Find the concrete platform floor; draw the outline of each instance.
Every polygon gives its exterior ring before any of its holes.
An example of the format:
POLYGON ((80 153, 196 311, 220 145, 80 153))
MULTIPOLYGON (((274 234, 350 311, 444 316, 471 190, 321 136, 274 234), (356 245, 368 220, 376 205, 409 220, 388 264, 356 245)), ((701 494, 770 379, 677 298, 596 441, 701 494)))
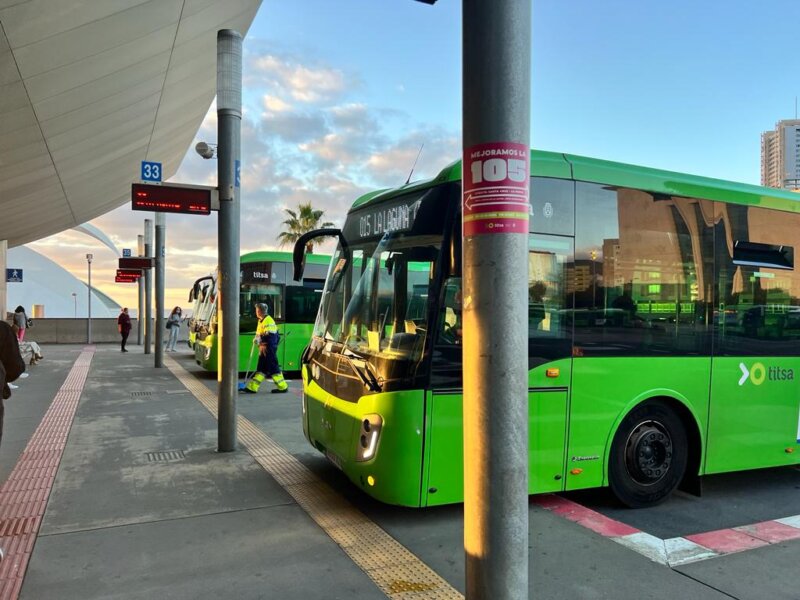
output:
MULTIPOLYGON (((294 393, 278 396, 266 393, 238 398, 238 411, 263 436, 307 470, 314 486, 321 486, 334 504, 351 507, 408 550, 422 567, 429 567, 448 584, 448 592, 397 585, 388 592, 375 583, 381 579, 355 565, 352 549, 343 548, 245 448, 226 454, 216 453, 217 423, 211 414, 169 369, 154 369, 152 357, 133 345, 129 354, 120 354, 116 346, 99 345, 93 351, 89 370, 20 591, 22 598, 254 598, 297 599, 426 598, 456 597, 464 592, 462 506, 415 510, 382 505, 365 496, 304 441, 300 421, 299 381, 291 382, 294 393)), ((532 504, 530 516, 530 599, 798 598, 794 566, 800 540, 676 568, 662 566, 581 526, 532 504)), ((0 477, 7 478, 84 347, 80 346, 46 346, 44 362, 32 368, 6 405, 5 431, 0 450, 0 477)), ((198 371, 187 351, 169 356, 207 390, 216 390, 215 377, 198 371)))

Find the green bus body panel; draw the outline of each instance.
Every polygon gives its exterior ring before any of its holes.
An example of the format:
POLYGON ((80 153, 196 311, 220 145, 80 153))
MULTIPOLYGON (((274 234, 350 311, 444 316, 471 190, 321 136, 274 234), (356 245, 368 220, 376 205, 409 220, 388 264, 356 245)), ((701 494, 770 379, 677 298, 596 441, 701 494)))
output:
POLYGON ((420 390, 374 394, 361 397, 357 403, 349 402, 333 397, 313 382, 304 386, 309 440, 346 474, 351 481, 382 502, 407 506, 419 506, 423 442, 424 393, 420 390), (364 415, 377 414, 383 418, 383 426, 379 439, 375 457, 369 461, 357 462, 355 458, 360 426, 364 415), (368 476, 374 477, 374 485, 370 487, 367 481, 368 476))
POLYGON ((634 407, 649 399, 664 398, 687 408, 694 422, 687 423, 687 427, 695 427, 699 433, 704 448, 708 410, 711 357, 609 357, 575 358, 573 362, 572 387, 570 410, 566 489, 571 490, 598 487, 607 484, 607 469, 610 447, 620 422, 634 407), (580 474, 571 474, 572 469, 581 469, 580 474))
POLYGON ((279 360, 282 370, 287 371, 299 371, 301 367, 300 358, 305 348, 308 344, 313 334, 314 324, 281 324, 279 327, 282 338, 279 347, 279 360))
MULTIPOLYGON (((273 251, 259 251, 243 254, 240 258, 240 263, 265 262, 282 262, 287 263, 291 266, 293 258, 293 253, 289 252, 273 251)), ((330 262, 330 255, 306 254, 306 264, 311 264, 328 265, 330 262)))
POLYGON ((710 417, 706 466, 706 473, 713 473, 765 467, 797 464, 800 460, 800 452, 795 452, 800 436, 799 418, 800 412, 800 357, 714 357, 712 384, 713 402, 710 417), (739 385, 744 375, 740 363, 751 374, 739 385))
MULTIPOLYGON (((423 505, 436 505, 463 501, 464 478, 463 473, 463 398, 461 394, 435 394, 429 394, 431 413, 426 438, 427 489, 423 489, 423 505)), ((564 474, 564 449, 566 434, 567 390, 538 390, 529 392, 529 478, 528 489, 531 494, 559 491, 563 490, 564 474)))

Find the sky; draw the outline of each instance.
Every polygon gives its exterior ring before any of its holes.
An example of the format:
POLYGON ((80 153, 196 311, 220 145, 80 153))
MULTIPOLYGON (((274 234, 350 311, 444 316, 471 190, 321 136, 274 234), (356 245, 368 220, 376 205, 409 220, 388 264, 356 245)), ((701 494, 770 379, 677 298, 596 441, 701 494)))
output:
MULTIPOLYGON (((363 192, 404 183, 422 146, 412 180, 431 177, 461 155, 461 1, 440 0, 432 6, 410 0, 265 0, 244 41, 243 78, 241 252, 275 249, 286 210, 306 201, 325 211, 324 219, 341 225, 348 207, 363 192)), ((756 4, 743 0, 644 2, 637 0, 576 1, 534 0, 532 21, 531 140, 532 147, 756 184, 760 178, 760 134, 796 114, 798 85, 794 83, 796 46, 793 24, 800 18, 800 2, 784 0, 756 4)), ((186 306, 191 282, 215 268, 217 253, 217 213, 210 216, 167 215, 166 307, 186 306)), ((136 306, 136 285, 114 284, 115 254, 84 234, 69 231, 29 244, 86 281, 85 253, 94 253, 93 284, 123 305, 136 306)), ((132 212, 127 205, 92 221, 121 248, 135 248, 146 213, 132 212)), ((193 143, 172 181, 216 185, 216 161, 205 161, 193 151, 193 143)), ((216 141, 216 108, 213 103, 194 141, 216 141)))

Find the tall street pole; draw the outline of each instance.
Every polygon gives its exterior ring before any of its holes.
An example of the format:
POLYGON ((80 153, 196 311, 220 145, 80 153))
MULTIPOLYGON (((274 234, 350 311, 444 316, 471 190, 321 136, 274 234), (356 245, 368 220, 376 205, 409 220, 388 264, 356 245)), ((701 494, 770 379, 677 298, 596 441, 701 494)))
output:
POLYGON ((218 183, 220 204, 218 219, 219 271, 219 337, 218 380, 219 384, 218 403, 218 451, 223 452, 235 451, 237 443, 236 407, 239 349, 239 316, 240 190, 238 176, 240 160, 242 73, 242 37, 238 32, 231 30, 219 30, 217 36, 218 183))
MULTIPOLYGON (((137 281, 138 289, 137 331, 137 344, 142 346, 144 329, 144 306, 145 302, 144 298, 145 290, 143 277, 139 277, 137 281)), ((137 256, 141 257, 145 256, 144 249, 144 235, 137 235, 137 256)))
POLYGON ((155 331, 155 358, 154 365, 157 369, 163 367, 163 360, 164 348, 163 337, 164 325, 163 321, 164 313, 165 291, 165 237, 166 217, 164 213, 158 212, 155 215, 155 317, 154 325, 155 331))
POLYGON ((91 311, 92 295, 91 264, 94 256, 91 254, 86 254, 88 270, 88 309, 87 318, 87 343, 92 344, 92 313, 91 311))
MULTIPOLYGON (((144 354, 150 354, 152 345, 152 269, 144 269, 145 289, 145 301, 144 346, 144 354)), ((153 223, 152 219, 145 219, 144 250, 145 257, 152 257, 153 235, 153 223)))
POLYGON ((464 403, 464 513, 466 573, 466 598, 470 600, 520 600, 528 598, 528 259, 531 32, 531 0, 463 0, 463 219, 464 403))

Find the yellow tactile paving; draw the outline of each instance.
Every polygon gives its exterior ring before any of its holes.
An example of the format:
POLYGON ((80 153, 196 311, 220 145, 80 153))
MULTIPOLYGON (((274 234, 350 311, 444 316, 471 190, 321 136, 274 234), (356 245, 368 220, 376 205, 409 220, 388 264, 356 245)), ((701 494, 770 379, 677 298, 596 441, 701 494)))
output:
MULTIPOLYGON (((282 486, 309 515, 375 583, 381 591, 394 600, 461 600, 462 595, 411 552, 335 492, 308 469, 244 417, 237 416, 238 440, 264 469, 282 486)), ((165 364, 181 383, 217 418, 217 396, 170 357, 165 357, 165 364)))

